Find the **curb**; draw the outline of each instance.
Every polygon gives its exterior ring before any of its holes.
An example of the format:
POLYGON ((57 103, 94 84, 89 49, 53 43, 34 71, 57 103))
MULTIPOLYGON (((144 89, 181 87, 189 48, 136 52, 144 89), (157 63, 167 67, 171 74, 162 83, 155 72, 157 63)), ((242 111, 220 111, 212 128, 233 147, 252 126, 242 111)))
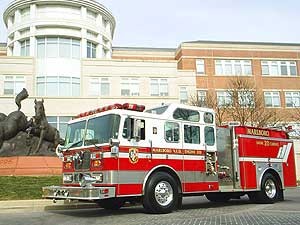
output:
POLYGON ((52 200, 43 199, 39 199, 37 200, 24 200, 4 201, 0 201, 0 212, 6 211, 9 210, 13 210, 40 211, 60 210, 77 209, 97 208, 100 207, 96 204, 92 202, 86 202, 70 201, 72 202, 60 200, 62 201, 57 201, 57 203, 53 203, 52 200))

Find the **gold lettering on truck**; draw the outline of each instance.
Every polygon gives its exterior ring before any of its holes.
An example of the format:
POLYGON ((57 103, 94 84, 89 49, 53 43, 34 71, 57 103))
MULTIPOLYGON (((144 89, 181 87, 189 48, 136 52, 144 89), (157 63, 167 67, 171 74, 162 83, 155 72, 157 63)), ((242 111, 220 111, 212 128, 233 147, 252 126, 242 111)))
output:
POLYGON ((268 130, 264 130, 252 128, 247 128, 246 132, 247 132, 248 135, 262 136, 269 137, 270 135, 268 130))

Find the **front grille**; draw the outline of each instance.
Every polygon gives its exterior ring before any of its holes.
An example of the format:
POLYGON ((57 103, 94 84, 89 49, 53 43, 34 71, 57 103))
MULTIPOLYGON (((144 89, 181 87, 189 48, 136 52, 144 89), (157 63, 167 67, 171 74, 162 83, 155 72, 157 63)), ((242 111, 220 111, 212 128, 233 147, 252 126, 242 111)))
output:
POLYGON ((74 162, 75 166, 75 170, 88 170, 90 167, 90 163, 91 153, 88 151, 84 152, 76 153, 74 162))

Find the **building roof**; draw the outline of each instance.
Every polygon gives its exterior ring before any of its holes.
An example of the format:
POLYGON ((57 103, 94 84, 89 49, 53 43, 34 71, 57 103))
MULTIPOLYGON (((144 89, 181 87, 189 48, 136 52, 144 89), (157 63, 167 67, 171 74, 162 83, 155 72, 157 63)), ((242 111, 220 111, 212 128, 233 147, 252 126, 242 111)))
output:
POLYGON ((161 51, 168 52, 175 52, 176 50, 176 48, 163 48, 147 47, 120 47, 116 46, 118 47, 113 47, 113 50, 120 51, 152 51, 156 52, 158 51, 163 52, 161 51))
POLYGON ((117 59, 135 59, 156 60, 174 60, 175 56, 176 49, 174 48, 162 48, 142 47, 113 47, 113 58, 117 59))
POLYGON ((186 41, 181 43, 183 44, 187 43, 188 44, 226 44, 233 45, 231 44, 244 45, 262 45, 266 46, 267 45, 272 46, 276 45, 281 46, 300 46, 300 43, 289 43, 271 42, 260 42, 242 41, 219 41, 201 40, 198 40, 194 41, 186 41))

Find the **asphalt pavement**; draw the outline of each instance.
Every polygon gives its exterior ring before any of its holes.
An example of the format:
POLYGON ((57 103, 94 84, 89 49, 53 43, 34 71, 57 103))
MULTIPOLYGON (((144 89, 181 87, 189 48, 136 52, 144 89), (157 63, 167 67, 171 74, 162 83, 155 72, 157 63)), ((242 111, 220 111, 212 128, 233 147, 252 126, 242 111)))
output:
POLYGON ((232 200, 227 203, 215 203, 209 202, 204 196, 190 197, 183 198, 183 208, 169 214, 147 214, 141 205, 129 207, 124 207, 116 211, 108 211, 100 208, 93 204, 84 204, 77 202, 70 203, 61 201, 55 204, 50 200, 10 201, 4 201, 0 202, 0 225, 51 225, 55 224, 60 225, 83 225, 87 224, 92 225, 99 225, 103 224, 116 225, 195 225, 288 225, 300 225, 300 188, 285 190, 285 201, 274 203, 276 204, 256 204, 250 203, 247 197, 237 200, 232 200))

